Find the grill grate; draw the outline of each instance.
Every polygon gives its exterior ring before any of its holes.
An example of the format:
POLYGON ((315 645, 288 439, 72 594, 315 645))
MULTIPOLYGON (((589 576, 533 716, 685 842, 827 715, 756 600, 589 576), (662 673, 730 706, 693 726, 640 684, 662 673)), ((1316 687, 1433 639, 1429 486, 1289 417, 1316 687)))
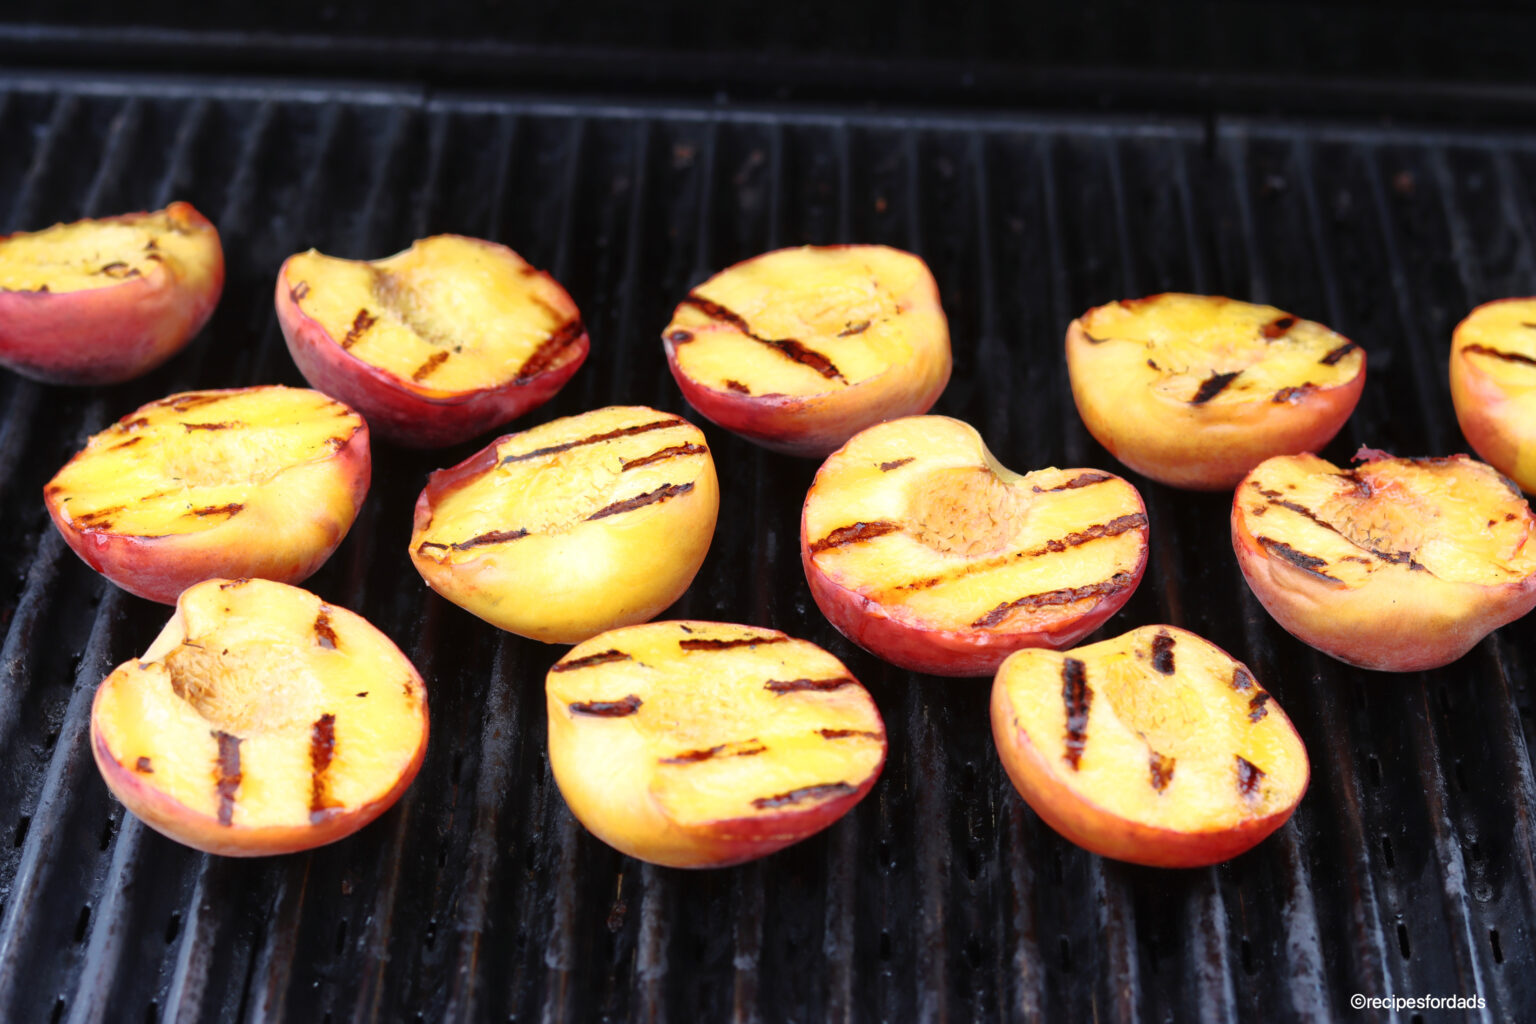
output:
POLYGON ((0 82, 0 230, 191 200, 222 229, 230 281, 211 326, 188 352, 140 382, 77 392, 0 379, 0 670, 0 1020, 795 1019, 1301 1019, 1341 1015, 1350 995, 1483 995, 1489 1020, 1519 1018, 1535 1007, 1531 641, 1514 625, 1447 670, 1382 679, 1332 663, 1285 636, 1250 596, 1225 549, 1227 498, 1143 487, 1154 529, 1151 572, 1112 629, 1160 620, 1191 627, 1247 660, 1295 720, 1315 761, 1312 790, 1291 823, 1251 854, 1212 870, 1166 873, 1101 861, 1056 838, 1016 798, 991 749, 984 683, 924 680, 880 664, 837 637, 808 599, 796 551, 799 502, 814 470, 707 427, 722 479, 721 532, 679 614, 768 624, 830 647, 871 689, 888 719, 891 760, 872 797, 832 831, 763 862, 709 874, 656 869, 619 856, 586 835, 566 812, 544 761, 543 673, 559 652, 500 634, 429 594, 404 559, 411 506, 428 470, 466 455, 377 450, 374 493, 349 538, 311 587, 374 620, 414 658, 432 688, 433 741, 419 779, 396 809, 347 843, 258 863, 207 857, 171 844, 122 814, 94 773, 86 741, 93 685, 157 633, 165 611, 117 592, 78 562, 48 527, 39 490, 89 433, 143 402, 184 387, 299 382, 274 323, 270 280, 284 255, 310 245, 345 256, 379 256, 433 231, 503 239, 566 283, 595 338, 590 363, 537 420, 623 400, 686 413, 654 339, 679 294, 720 266, 779 245, 863 239, 916 249, 934 266, 957 343, 957 376, 937 409, 975 422, 1007 465, 1116 465, 1081 429, 1067 391, 1059 337, 1072 314, 1115 297, 1180 287, 1267 300, 1332 324, 1369 348, 1371 385, 1333 455, 1367 442, 1413 455, 1461 448, 1442 369, 1450 328, 1473 303, 1536 288, 1536 138, 1253 119, 1195 121, 880 115, 537 103, 388 90, 17 79, 0 82))

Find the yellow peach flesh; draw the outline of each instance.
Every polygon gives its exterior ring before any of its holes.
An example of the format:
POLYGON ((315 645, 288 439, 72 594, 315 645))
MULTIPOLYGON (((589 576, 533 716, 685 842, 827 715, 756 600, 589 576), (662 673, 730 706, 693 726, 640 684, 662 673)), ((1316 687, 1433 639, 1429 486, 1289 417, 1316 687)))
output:
POLYGON ((1454 331, 1450 367, 1451 389, 1459 421, 1478 453, 1528 491, 1536 491, 1536 298, 1499 300, 1476 308, 1454 331))
POLYGON ((206 232, 189 229, 189 224, 164 210, 148 214, 62 224, 37 232, 16 234, 0 241, 0 291, 46 291, 54 294, 111 287, 137 277, 152 275, 168 262, 180 273, 199 272, 207 260, 208 242, 206 232))

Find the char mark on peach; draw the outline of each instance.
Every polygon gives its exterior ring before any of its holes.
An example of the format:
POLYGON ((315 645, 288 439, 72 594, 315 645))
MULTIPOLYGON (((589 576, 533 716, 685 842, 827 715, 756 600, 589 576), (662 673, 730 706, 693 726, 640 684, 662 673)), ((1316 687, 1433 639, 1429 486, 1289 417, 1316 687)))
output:
POLYGON ((1153 789, 1159 793, 1163 792, 1173 777, 1176 759, 1172 757, 1167 757, 1155 751, 1149 751, 1150 782, 1153 789))
POLYGON ((227 395, 204 392, 198 392, 161 400, 153 405, 168 405, 174 412, 183 413, 199 407, 215 404, 224 400, 227 395))
POLYGON ((328 796, 325 775, 333 761, 336 746, 335 731, 335 714, 325 712, 313 723, 311 731, 310 753, 312 780, 312 792, 309 808, 311 822, 317 822, 322 819, 327 808, 337 806, 328 796))
POLYGON ((1030 489, 1035 493, 1050 493, 1074 489, 1101 483, 1112 479, 1112 474, 1090 471, 1081 474, 1053 487, 1045 488, 1034 486, 1030 489))
POLYGON ((805 801, 839 796, 856 792, 856 788, 845 782, 840 781, 803 787, 772 796, 756 798, 751 802, 754 807, 761 810, 770 809, 791 805, 805 801))
POLYGON ((241 738, 220 730, 211 732, 218 745, 215 780, 218 803, 217 818, 220 825, 231 826, 236 797, 242 780, 240 750, 241 738))
POLYGON ((705 453, 709 450, 706 446, 690 442, 671 446, 642 457, 623 461, 621 469, 625 471, 672 458, 705 453))
POLYGON ((615 649, 596 653, 572 660, 559 662, 551 668, 551 672, 566 672, 603 664, 633 660, 631 654, 615 649))
POLYGON ((1320 568, 1329 564, 1327 560, 1298 550, 1288 544, 1261 535, 1255 539, 1267 553, 1273 554, 1312 576, 1333 583, 1341 582, 1335 577, 1325 572, 1320 568))
POLYGON ((1259 786, 1266 773, 1239 755, 1235 755, 1238 779, 1238 787, 1241 794, 1246 798, 1252 798, 1257 794, 1259 786))
POLYGON ((1201 383, 1194 397, 1190 399, 1190 404, 1199 405, 1210 401, 1223 391, 1240 375, 1242 371, 1234 371, 1229 373, 1213 373, 1201 383))
POLYGON ((1261 329, 1262 336, 1267 340, 1272 341, 1283 337, 1297 322, 1297 316, 1286 315, 1278 318, 1264 325, 1261 329))
POLYGON ((1131 573, 1122 571, 1101 582, 1075 587, 1069 587, 1025 596, 1010 602, 1002 603, 972 623, 971 628, 991 628, 1003 622, 1012 611, 1021 608, 1035 608, 1069 604, 1084 600, 1105 597, 1133 584, 1134 578, 1131 573))
POLYGON ((239 421, 226 422, 186 423, 182 423, 183 428, 189 433, 200 430, 209 431, 218 431, 245 426, 239 421))
POLYGON ((310 287, 307 281, 299 281, 290 289, 290 297, 296 304, 307 296, 310 290, 310 287))
POLYGON ((635 714, 643 703, 638 695, 630 694, 617 701, 572 702, 568 706, 570 711, 575 714, 600 717, 625 717, 635 714))
POLYGON ((113 450, 123 449, 139 443, 144 439, 142 435, 138 435, 130 438, 127 440, 113 446, 113 450))
POLYGON ((676 329, 667 335, 667 340, 675 344, 683 344, 692 341, 694 336, 691 332, 685 329, 676 329))
POLYGON ((1272 697, 1266 692, 1260 689, 1252 698, 1249 703, 1248 719, 1252 722, 1258 722, 1268 715, 1266 704, 1272 697))
POLYGON ((746 384, 734 379, 726 379, 723 383, 727 389, 735 393, 750 395, 751 393, 750 388, 746 384))
POLYGON ((914 457, 907 457, 880 463, 879 467, 882 472, 889 472, 914 461, 914 457))
POLYGON ((864 320, 854 324, 850 324, 842 331, 838 333, 837 337, 848 337, 860 334, 868 330, 871 325, 871 320, 864 320))
POLYGON ((853 543, 858 543, 901 530, 899 524, 889 521, 861 522, 835 529, 821 539, 810 545, 810 553, 814 555, 830 549, 853 543))
POLYGON ((242 511, 244 505, 240 503, 230 503, 219 506, 207 506, 191 509, 190 514, 199 517, 205 517, 217 515, 226 515, 232 517, 242 511))
POLYGON ((421 382, 434 372, 450 357, 450 353, 446 351, 439 351, 432 355, 412 372, 411 379, 416 382, 421 382))
POLYGON ((774 644, 787 642, 788 638, 784 636, 766 635, 748 635, 729 638, 697 638, 680 640, 679 644, 680 650, 689 651, 718 650, 765 644, 774 644))
MULTIPOLYGON (((1424 570, 1423 566, 1415 560, 1410 552, 1401 551, 1395 552, 1369 547, 1341 532, 1332 524, 1323 519, 1306 506, 1286 498, 1278 491, 1258 487, 1259 492, 1271 504, 1291 511, 1349 541, 1353 546, 1383 561, 1394 564, 1407 564, 1411 570, 1424 570)), ((1358 474, 1350 473, 1342 474, 1369 497, 1370 491, 1369 482, 1359 479, 1358 474)))
POLYGON ((122 261, 115 261, 101 267, 98 273, 117 279, 127 279, 141 276, 139 270, 122 261))
POLYGON ((827 379, 847 383, 840 371, 828 358, 794 339, 770 339, 755 333, 745 319, 727 307, 691 292, 681 303, 698 309, 711 319, 727 323, 746 336, 779 352, 793 361, 809 367, 827 379))
POLYGON ((135 771, 145 774, 154 774, 151 758, 147 756, 141 756, 136 759, 135 771))
POLYGON ((799 678, 791 680, 768 680, 763 688, 778 695, 795 692, 828 692, 855 684, 855 680, 847 676, 822 679, 799 678))
POLYGON ((1257 684, 1252 674, 1240 664, 1234 669, 1232 678, 1230 682, 1231 688, 1239 692, 1245 692, 1255 688, 1257 684))
POLYGON ((524 461, 546 455, 555 454, 569 450, 618 438, 687 424, 686 420, 676 417, 633 426, 621 428, 593 435, 580 439, 503 457, 500 464, 524 461))
POLYGON ((1308 381, 1300 386, 1291 386, 1280 389, 1272 396, 1271 403, 1276 404, 1288 404, 1299 400, 1316 387, 1308 381))
POLYGON ((1062 694, 1066 712, 1066 733, 1064 758, 1074 771, 1079 770, 1080 760, 1085 747, 1089 711, 1093 693, 1087 683, 1085 663, 1079 659, 1068 657, 1063 662, 1062 672, 1063 686, 1062 694))
POLYGON ((1176 642, 1174 637, 1164 629, 1155 636, 1152 645, 1152 663, 1154 670, 1163 675, 1172 675, 1175 671, 1175 663, 1174 650, 1176 642))
POLYGON ((337 637, 331 625, 328 606, 322 605, 313 627, 319 646, 326 649, 335 649, 337 645, 337 637))
POLYGON ((343 350, 348 350, 356 344, 362 337, 377 321, 377 317, 369 312, 366 308, 361 308, 357 313, 349 329, 340 344, 343 350))
POLYGON ((1486 355, 1503 360, 1536 366, 1536 358, 1521 353, 1511 352, 1479 344, 1470 344, 1464 347, 1462 351, 1486 355))
POLYGON ((729 750, 728 756, 753 756, 765 752, 768 748, 753 737, 743 743, 748 744, 755 744, 755 746, 739 746, 735 744, 722 744, 704 749, 688 751, 669 757, 660 759, 660 764, 688 764, 701 762, 715 757, 729 750))
POLYGON ((585 326, 578 316, 561 324, 543 341, 519 368, 516 375, 516 382, 522 384, 551 369, 559 363, 564 352, 586 334, 585 326))
POLYGON ((885 738, 883 733, 865 730, 822 728, 815 731, 825 739, 832 740, 857 737, 879 740, 885 738))
POLYGON ((1332 366, 1336 364, 1360 346, 1352 342, 1347 342, 1326 353, 1319 361, 1322 365, 1332 366))
POLYGON ((511 541, 526 537, 529 533, 524 527, 512 530, 492 531, 475 536, 464 541, 446 544, 438 542, 424 541, 418 546, 418 553, 425 554, 426 548, 461 551, 484 545, 511 541))
POLYGON ((666 501, 674 497, 687 493, 693 489, 694 483, 690 481, 683 484, 666 484, 645 493, 605 506, 587 517, 587 521, 593 521, 628 512, 646 506, 666 501))
POLYGON ((75 522, 85 531, 103 531, 111 528, 113 518, 118 514, 126 510, 126 505, 118 505, 83 513, 73 517, 75 522))

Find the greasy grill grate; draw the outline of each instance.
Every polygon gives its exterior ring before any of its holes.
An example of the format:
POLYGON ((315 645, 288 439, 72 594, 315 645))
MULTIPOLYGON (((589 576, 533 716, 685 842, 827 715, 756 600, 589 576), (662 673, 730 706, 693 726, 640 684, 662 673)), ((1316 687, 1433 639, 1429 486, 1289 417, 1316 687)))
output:
POLYGON ((1482 994, 1489 1019, 1516 1019, 1536 1007, 1531 928, 1536 900, 1528 624, 1512 626, 1448 670, 1393 679, 1345 669, 1290 640, 1250 597, 1226 548, 1227 499, 1143 486, 1154 530, 1147 581, 1109 630, 1157 620, 1188 625, 1247 660, 1295 720, 1314 757, 1313 788, 1292 823, 1250 855, 1217 869, 1168 874, 1101 861, 1056 838, 1015 797, 991 750, 986 683, 920 679, 882 665, 838 638, 808 600, 796 551, 799 502, 814 470, 707 427, 722 479, 722 522, 709 561, 677 613, 771 625, 829 646, 870 686, 889 722, 891 761, 872 797, 832 831, 757 865, 698 875, 637 865, 589 838, 566 813, 544 762, 543 674, 560 651, 503 636, 429 594, 404 557, 412 503, 427 471, 475 448, 425 455, 378 447, 373 494, 350 538, 310 586, 385 628, 416 661, 432 689, 433 742, 420 777, 400 806, 354 839, 311 853, 255 863, 204 857, 165 841, 122 813, 96 777, 85 738, 94 683, 158 632, 165 610, 117 593, 73 558, 48 526, 39 491, 89 433, 145 401, 185 387, 299 381, 273 321, 270 284, 281 258, 303 247, 370 257, 447 229, 506 241, 568 285, 592 330, 593 358, 538 420, 623 400, 686 413, 655 340, 677 298, 708 272, 767 248, 800 242, 883 241, 918 251, 934 266, 957 343, 957 375, 937 410, 975 422, 1007 465, 1116 465, 1081 429, 1065 384, 1060 338, 1070 316, 1108 299, 1180 287, 1272 301, 1335 326, 1370 349, 1370 388, 1333 455, 1366 443, 1413 454, 1460 450, 1442 368, 1451 326, 1475 302, 1536 289, 1536 136, 1426 133, 1306 123, 934 118, 613 107, 430 97, 414 91, 0 81, 0 231, 190 199, 222 229, 230 280, 213 324, 189 351, 145 380, 101 391, 66 391, 0 377, 0 1020, 794 1019, 1208 1019, 1343 1016, 1350 995, 1482 994))

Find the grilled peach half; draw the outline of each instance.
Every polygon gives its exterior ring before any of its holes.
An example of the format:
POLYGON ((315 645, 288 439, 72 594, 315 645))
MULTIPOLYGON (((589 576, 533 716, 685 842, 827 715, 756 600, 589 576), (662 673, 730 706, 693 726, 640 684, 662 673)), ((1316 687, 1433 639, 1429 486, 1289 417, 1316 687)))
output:
POLYGON ((713 459, 702 432, 683 418, 644 407, 607 407, 503 437, 456 466, 432 474, 417 503, 409 556, 428 584, 442 596, 502 629, 550 643, 576 643, 606 629, 649 620, 679 598, 691 583, 708 552, 718 512, 719 494, 713 459))
POLYGON ((773 450, 794 455, 824 457, 861 429, 883 420, 929 410, 949 381, 952 363, 948 328, 934 280, 924 261, 913 254, 875 244, 784 249, 764 254, 727 268, 698 286, 680 303, 662 336, 669 367, 688 401, 710 421, 773 450))
POLYGON ((1529 493, 1536 492, 1536 298, 1516 298, 1487 303, 1473 310, 1454 330, 1450 360, 1450 388, 1455 410, 1463 433, 1476 452, 1529 493))
POLYGON ((95 436, 45 485, 44 500, 53 522, 71 548, 93 568, 133 595, 172 604, 184 588, 211 577, 260 577, 296 584, 313 574, 343 540, 367 494, 371 472, 368 428, 360 416, 343 404, 312 390, 266 386, 181 393, 147 404, 95 436))
POLYGON ((1337 434, 1358 402, 1365 380, 1365 350, 1326 327, 1271 307, 1211 296, 1164 294, 1143 299, 1120 301, 1092 309, 1069 325, 1065 350, 1074 399, 1085 426, 1099 443, 1136 472, 1171 486, 1200 490, 1229 490, 1266 457, 1318 450, 1337 434))
POLYGON ((998 755, 1019 793, 1046 823, 1075 844, 1106 857, 1156 867, 1199 867, 1225 861, 1253 847, 1289 819, 1308 786, 1310 771, 1306 748, 1286 715, 1245 666, 1200 636, 1171 626, 1145 626, 1111 639, 1066 652, 1023 650, 1009 657, 998 670, 992 691, 991 718, 998 755))
POLYGON ((1403 459, 1363 449, 1364 462, 1347 471, 1313 455, 1275 457, 1258 466, 1236 490, 1231 519, 1233 545, 1246 581, 1265 608, 1292 636, 1337 659, 1363 668, 1402 672, 1435 668, 1457 660, 1491 631, 1526 614, 1536 603, 1536 545, 1530 541, 1536 518, 1516 487, 1492 468, 1462 455, 1445 458, 1403 459))
POLYGON ((892 421, 864 430, 826 460, 816 476, 802 508, 801 557, 813 597, 824 614, 844 635, 881 658, 908 669, 947 676, 990 676, 1006 656, 1022 647, 1070 645, 1099 626, 1126 602, 1143 575, 1147 559, 1148 521, 1140 493, 1122 478, 1098 470, 1048 468, 1020 475, 1000 466, 972 426, 947 417, 919 416, 892 421))
POLYGON ((295 363, 312 386, 359 409, 377 434, 399 444, 417 448, 445 446, 468 440, 546 403, 570 378, 586 358, 590 343, 575 303, 561 285, 504 245, 473 238, 445 234, 420 240, 399 254, 373 262, 338 259, 310 250, 288 258, 279 272, 275 295, 278 320, 295 363))
POLYGON ((50 383, 81 385, 114 384, 145 374, 178 353, 205 324, 218 302, 224 282, 224 259, 217 229, 191 205, 178 201, 161 210, 56 225, 45 230, 0 238, 0 364, 28 377, 50 383))
POLYGON ((769 629, 699 621, 668 621, 615 629, 577 645, 547 675, 549 759, 553 775, 574 816, 601 840, 628 855, 660 865, 694 868, 725 866, 765 856, 831 825, 866 795, 882 769, 888 745, 882 719, 871 697, 838 659, 817 646, 769 629))
POLYGON ((91 746, 98 768, 111 791, 140 819, 169 838, 206 852, 231 856, 278 854, 316 847, 356 832, 390 807, 411 783, 422 761, 428 737, 427 695, 420 675, 389 638, 359 616, 298 588, 265 580, 207 580, 184 591, 169 622, 144 655, 118 666, 99 686, 91 713, 91 746))

